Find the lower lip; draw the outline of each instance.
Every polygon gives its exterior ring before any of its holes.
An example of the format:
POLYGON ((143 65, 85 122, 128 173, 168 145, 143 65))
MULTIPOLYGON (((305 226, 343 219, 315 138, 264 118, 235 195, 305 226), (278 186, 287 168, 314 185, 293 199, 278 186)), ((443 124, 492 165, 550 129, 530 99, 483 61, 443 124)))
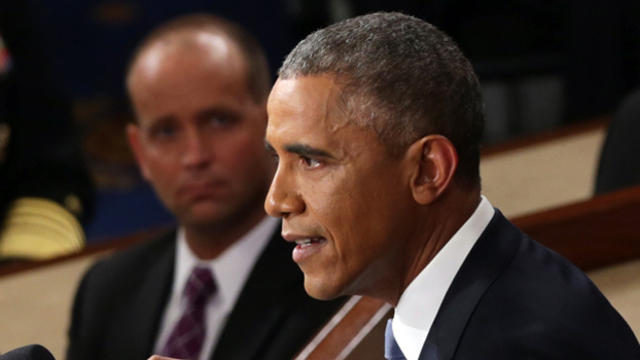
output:
POLYGON ((326 238, 321 238, 320 240, 312 242, 313 243, 302 245, 296 245, 292 253, 292 257, 294 262, 299 263, 303 261, 321 250, 321 247, 326 244, 326 238))

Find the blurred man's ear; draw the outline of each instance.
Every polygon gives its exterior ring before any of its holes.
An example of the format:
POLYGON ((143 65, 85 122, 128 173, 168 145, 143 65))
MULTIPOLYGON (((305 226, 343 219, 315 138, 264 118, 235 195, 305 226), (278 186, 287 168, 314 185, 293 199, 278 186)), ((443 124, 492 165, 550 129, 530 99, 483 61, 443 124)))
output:
POLYGON ((148 171, 146 166, 145 155, 141 143, 141 136, 139 127, 135 124, 128 124, 126 128, 126 133, 129 144, 138 164, 139 167, 142 174, 145 179, 149 180, 149 176, 148 171))
POLYGON ((449 186, 453 178, 458 162, 458 157, 454 146, 446 137, 439 135, 430 135, 419 139, 412 144, 407 151, 407 155, 412 161, 413 170, 410 184, 414 200, 420 204, 425 205, 429 204, 436 200, 449 186))

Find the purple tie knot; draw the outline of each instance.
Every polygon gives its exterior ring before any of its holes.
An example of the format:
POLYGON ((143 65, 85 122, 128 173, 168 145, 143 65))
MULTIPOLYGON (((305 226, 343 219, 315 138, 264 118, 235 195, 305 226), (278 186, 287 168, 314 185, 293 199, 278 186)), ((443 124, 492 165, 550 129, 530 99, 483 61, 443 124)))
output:
POLYGON ((216 286, 210 268, 199 266, 194 268, 188 280, 184 290, 184 294, 187 298, 190 304, 196 304, 201 305, 205 303, 210 296, 216 292, 216 286))

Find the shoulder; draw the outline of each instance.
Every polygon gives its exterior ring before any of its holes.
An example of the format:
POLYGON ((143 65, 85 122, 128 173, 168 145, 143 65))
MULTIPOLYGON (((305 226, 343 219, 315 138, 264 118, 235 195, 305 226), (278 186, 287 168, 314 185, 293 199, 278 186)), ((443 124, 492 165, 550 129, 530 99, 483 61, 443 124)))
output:
POLYGON ((92 265, 84 275, 77 288, 73 304, 72 317, 72 333, 75 327, 88 323, 95 324, 106 321, 114 312, 124 308, 139 295, 142 288, 152 280, 167 279, 173 269, 171 268, 173 261, 167 261, 168 257, 173 258, 174 238, 170 233, 117 253, 100 260, 92 265))
MULTIPOLYGON (((600 304, 608 303, 604 297, 583 271, 556 252, 542 245, 522 232, 498 212, 481 237, 465 262, 472 266, 463 271, 469 273, 493 266, 493 271, 490 282, 485 293, 482 298, 497 296, 507 296, 519 303, 529 303, 534 300, 552 303, 544 306, 547 311, 566 302, 580 304, 589 304, 593 302, 600 304)), ((469 275, 473 278, 480 275, 469 275)))
POLYGON ((540 244, 526 235, 522 234, 520 245, 512 260, 488 291, 486 296, 507 297, 521 300, 514 303, 515 306, 527 306, 535 310, 567 316, 575 312, 592 311, 596 309, 615 311, 602 294, 583 271, 554 251, 540 244))
MULTIPOLYGON (((130 337, 132 332, 139 331, 139 327, 131 327, 132 325, 147 326, 149 314, 154 315, 157 306, 163 302, 170 285, 175 245, 175 235, 170 233, 109 256, 93 264, 84 275, 77 289, 73 303, 70 326, 68 331, 69 341, 67 357, 71 359, 84 359, 91 356, 97 359, 106 357, 108 353, 119 352, 116 348, 108 348, 107 342, 125 348, 128 341, 120 342, 123 338, 130 337), (142 314, 146 311, 147 315, 142 314)), ((144 334, 136 334, 144 337, 144 334)))
POLYGON ((537 353, 542 357, 560 354, 588 358, 597 354, 605 358, 619 351, 632 351, 637 341, 627 324, 593 283, 581 270, 560 255, 536 242, 520 232, 519 238, 510 240, 519 242, 518 248, 510 262, 490 286, 480 300, 469 322, 465 335, 482 334, 484 345, 496 351, 495 344, 500 344, 498 351, 513 354, 537 353))
POLYGON ((94 263, 85 274, 80 285, 80 290, 85 290, 108 289, 111 291, 115 289, 137 284, 147 276, 149 270, 154 268, 156 263, 160 257, 172 256, 175 249, 175 231, 171 231, 160 236, 136 245, 133 247, 110 255, 94 263))

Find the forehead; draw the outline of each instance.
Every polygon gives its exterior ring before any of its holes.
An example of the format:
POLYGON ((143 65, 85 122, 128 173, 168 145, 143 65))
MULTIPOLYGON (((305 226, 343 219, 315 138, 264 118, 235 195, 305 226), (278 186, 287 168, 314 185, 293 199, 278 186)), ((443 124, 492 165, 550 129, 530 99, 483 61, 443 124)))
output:
POLYGON ((266 134, 266 141, 277 150, 282 149, 286 150, 293 145, 303 145, 330 153, 333 158, 340 160, 346 160, 356 158, 366 158, 370 155, 374 155, 379 158, 386 157, 386 149, 379 139, 377 135, 371 128, 355 124, 350 118, 341 97, 340 87, 331 76, 306 76, 289 79, 279 79, 274 86, 268 100, 268 124, 266 134))
POLYGON ((154 117, 168 115, 176 111, 198 111, 203 108, 215 106, 239 106, 253 100, 248 85, 246 65, 238 47, 226 38, 205 33, 192 35, 184 42, 178 42, 174 39, 154 44, 142 54, 132 69, 128 83, 134 106, 140 117, 154 117))
POLYGON ((248 89, 247 71, 248 67, 246 60, 237 44, 222 34, 193 30, 185 33, 172 34, 149 45, 137 58, 132 68, 128 81, 129 88, 133 91, 142 86, 152 87, 152 90, 180 91, 186 87, 202 86, 208 84, 214 86, 223 86, 244 85, 248 89))
POLYGON ((267 105, 267 110, 269 117, 268 130, 279 132, 297 130, 296 133, 302 133, 335 132, 347 126, 351 125, 345 108, 340 99, 340 88, 331 76, 306 76, 288 79, 278 79, 275 84, 270 94, 267 105))
MULTIPOLYGON (((136 60, 133 69, 135 75, 146 77, 158 77, 165 66, 180 62, 194 62, 222 66, 226 69, 242 69, 245 64, 245 59, 238 45, 225 34, 215 30, 200 30, 187 29, 168 34, 154 41, 143 50, 136 60)), ((183 70, 188 71, 189 67, 183 70)))

